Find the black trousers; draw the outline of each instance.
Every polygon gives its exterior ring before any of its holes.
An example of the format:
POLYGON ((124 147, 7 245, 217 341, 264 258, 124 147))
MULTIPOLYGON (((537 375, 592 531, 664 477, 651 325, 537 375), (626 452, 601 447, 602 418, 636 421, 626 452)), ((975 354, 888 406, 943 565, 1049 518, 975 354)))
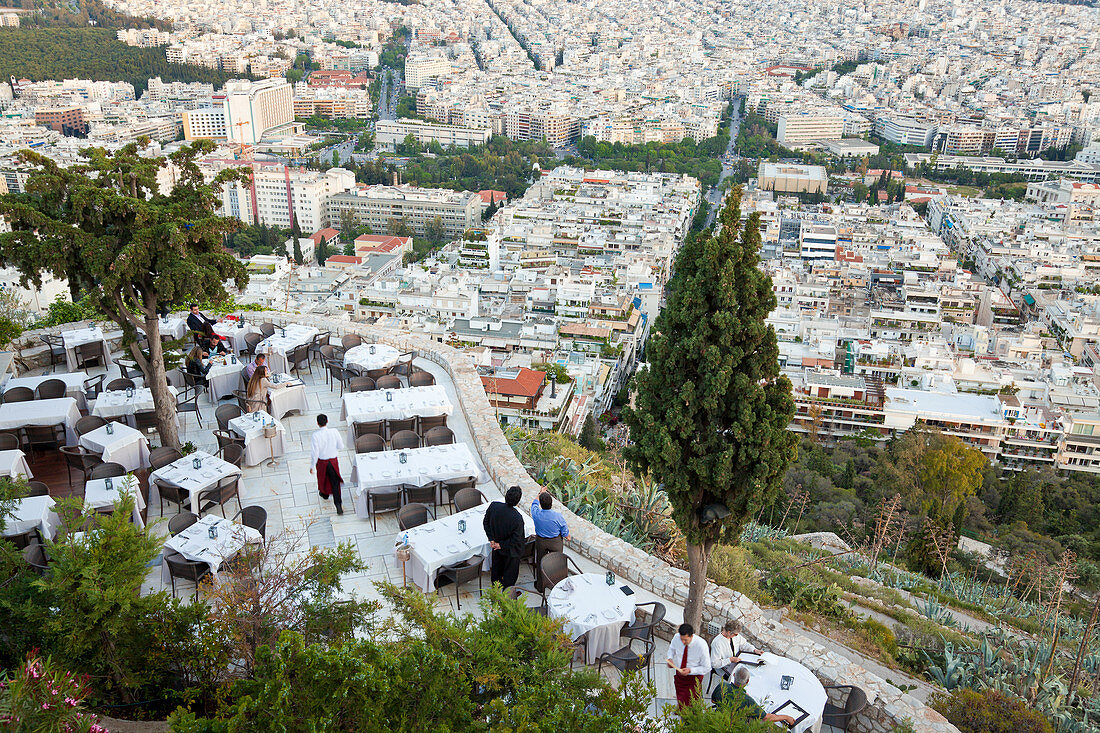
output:
POLYGON ((517 581, 522 558, 506 553, 502 550, 493 550, 491 558, 491 581, 500 583, 506 589, 515 585, 517 581))

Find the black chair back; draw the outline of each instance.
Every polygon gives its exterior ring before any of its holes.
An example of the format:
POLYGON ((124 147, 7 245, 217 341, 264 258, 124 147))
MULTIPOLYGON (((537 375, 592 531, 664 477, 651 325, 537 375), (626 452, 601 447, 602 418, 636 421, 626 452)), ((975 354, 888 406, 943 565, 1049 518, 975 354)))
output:
POLYGON ((34 390, 28 387, 22 386, 8 388, 3 394, 3 403, 13 403, 33 400, 35 396, 34 390))
POLYGON ((355 443, 355 453, 367 453, 385 451, 385 442, 379 435, 371 434, 366 434, 356 438, 355 443))
POLYGON ((79 437, 106 425, 108 421, 100 416, 92 415, 89 415, 79 418, 73 429, 79 437))
POLYGON ((430 515, 428 507, 422 504, 414 503, 402 507, 398 512, 399 531, 403 531, 409 529, 428 523, 430 515))
POLYGON ((178 460, 182 457, 182 453, 177 449, 170 447, 160 447, 152 450, 149 457, 150 467, 154 471, 178 460))
POLYGON ((446 427, 435 427, 428 430, 424 435, 424 445, 428 446, 449 445, 455 443, 455 436, 452 430, 446 427))
POLYGON ((463 488, 453 495, 454 512, 460 512, 480 505, 485 503, 485 497, 477 488, 463 488))
POLYGON ((89 480, 118 477, 125 476, 127 472, 124 466, 116 462, 105 462, 92 467, 88 474, 89 480))
POLYGON ((38 399, 56 399, 64 397, 67 391, 67 385, 63 380, 57 379, 49 379, 40 383, 36 389, 38 399))
POLYGON ((414 431, 408 430, 402 430, 393 435, 390 441, 391 449, 396 450, 403 450, 420 448, 420 438, 414 431))
POLYGON ((251 505, 242 508, 234 518, 234 521, 238 521, 245 526, 258 530, 263 538, 266 538, 266 523, 268 514, 265 508, 255 505, 251 505))
POLYGON ((106 384, 105 389, 107 391, 121 391, 128 388, 132 389, 136 387, 135 383, 133 380, 126 378, 116 378, 106 384))

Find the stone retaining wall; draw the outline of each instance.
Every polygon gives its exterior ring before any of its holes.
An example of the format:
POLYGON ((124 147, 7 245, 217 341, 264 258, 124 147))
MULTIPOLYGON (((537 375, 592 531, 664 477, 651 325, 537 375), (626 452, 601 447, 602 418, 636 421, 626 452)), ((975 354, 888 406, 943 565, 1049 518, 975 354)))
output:
MULTIPOLYGON (((757 646, 800 661, 826 684, 853 684, 866 691, 870 704, 856 719, 851 729, 860 733, 888 733, 907 720, 915 731, 933 733, 958 733, 957 729, 931 708, 845 656, 842 650, 829 648, 771 618, 750 599, 736 592, 709 582, 704 607, 704 622, 720 625, 728 618, 741 618, 746 634, 757 646)), ((458 405, 468 425, 483 463, 498 487, 518 485, 525 491, 521 506, 529 506, 539 492, 539 484, 530 477, 510 447, 498 423, 471 358, 463 352, 430 339, 401 331, 386 330, 362 324, 337 322, 320 317, 271 312, 251 315, 253 322, 264 318, 278 324, 301 323, 340 335, 352 332, 432 361, 446 370, 460 396, 458 405)), ((634 584, 678 604, 687 604, 689 574, 602 530, 559 505, 570 526, 570 548, 634 584)))

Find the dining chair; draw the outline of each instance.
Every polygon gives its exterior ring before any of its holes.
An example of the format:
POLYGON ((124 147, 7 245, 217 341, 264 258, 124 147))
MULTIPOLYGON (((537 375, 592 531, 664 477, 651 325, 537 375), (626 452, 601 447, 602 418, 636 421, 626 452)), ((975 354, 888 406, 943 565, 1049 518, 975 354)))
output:
POLYGON ((389 374, 379 377, 375 381, 376 389, 380 390, 393 389, 400 389, 404 386, 399 377, 391 374, 389 374))
POLYGON ((486 500, 483 494, 477 488, 463 488, 455 493, 452 500, 454 508, 454 514, 484 504, 486 500))
POLYGON ((421 442, 420 437, 413 430, 404 430, 396 433, 392 436, 389 442, 392 450, 405 450, 419 448, 421 442))
POLYGON ((102 392, 106 377, 106 374, 97 374, 83 381, 83 388, 86 399, 93 400, 97 398, 102 392))
POLYGON ((65 461, 69 483, 68 485, 73 486, 72 475, 74 470, 79 471, 82 485, 88 480, 88 475, 92 468, 103 461, 98 454, 91 452, 79 445, 73 446, 60 446, 60 451, 65 461))
POLYGON ((63 380, 54 378, 43 381, 37 387, 35 391, 38 399, 58 399, 66 396, 67 389, 67 385, 63 380))
POLYGON ((225 504, 231 499, 236 498, 239 510, 244 508, 241 504, 239 493, 239 485, 240 475, 236 474, 221 479, 216 486, 199 493, 198 500, 200 514, 208 511, 214 507, 219 506, 223 517, 226 517, 225 510, 225 504))
POLYGON ((458 563, 444 566, 439 569, 435 582, 436 588, 441 591, 446 582, 453 584, 455 588, 457 609, 461 611, 460 594, 460 586, 478 579, 479 593, 483 591, 483 581, 482 566, 485 558, 479 554, 458 563))
POLYGON ((445 501, 452 510, 455 497, 458 492, 464 489, 475 489, 476 485, 476 477, 469 476, 459 478, 445 479, 440 484, 442 490, 446 495, 445 501))
POLYGON ((618 669, 620 673, 624 674, 645 669, 647 674, 647 679, 652 681, 652 658, 655 647, 655 641, 648 638, 645 642, 642 654, 635 652, 630 644, 614 651, 601 654, 597 661, 597 675, 602 670, 602 666, 605 662, 618 669))
POLYGON ((184 556, 171 550, 165 549, 163 560, 169 571, 173 597, 176 597, 176 579, 186 580, 195 583, 194 598, 198 598, 198 587, 203 578, 210 573, 210 566, 207 562, 203 562, 187 560, 184 556))
POLYGON ((414 372, 408 377, 409 385, 411 387, 419 387, 432 386, 436 384, 436 380, 432 374, 426 371, 421 371, 419 370, 414 372))
POLYGON ((218 452, 217 457, 239 468, 243 467, 245 451, 245 447, 243 443, 234 442, 221 447, 218 452))
POLYGON ((287 356, 288 372, 301 378, 301 371, 306 368, 311 376, 312 374, 312 367, 309 349, 309 344, 304 344, 293 349, 287 356))
POLYGON ((834 705, 830 702, 826 702, 822 718, 822 724, 844 731, 848 730, 854 718, 867 707, 868 701, 865 691, 860 687, 853 685, 833 685, 825 687, 827 694, 829 690, 846 690, 843 706, 834 705))
POLYGON ((393 437, 396 433, 403 431, 415 431, 417 419, 415 416, 410 418, 390 419, 385 420, 385 433, 384 437, 391 441, 393 437))
POLYGON ((412 484, 402 484, 400 488, 402 495, 403 503, 407 506, 419 504, 424 505, 431 513, 433 521, 436 517, 436 512, 438 492, 438 485, 434 482, 430 482, 423 486, 419 486, 412 484))
POLYGON ((239 405, 225 404, 218 407, 215 411, 215 418, 220 430, 225 431, 229 430, 229 424, 230 420, 240 417, 243 413, 239 405))
POLYGON ((105 346, 102 340, 78 345, 74 348, 77 369, 84 370, 90 365, 106 367, 106 359, 105 346))
POLYGON ((446 427, 433 427, 424 434, 424 446, 437 446, 455 444, 455 436, 452 430, 446 427))
POLYGON ((271 322, 264 322, 260 324, 259 329, 260 333, 264 338, 268 338, 274 335, 276 329, 275 325, 271 322))
POLYGON ((193 525, 198 521, 199 517, 191 511, 185 511, 178 514, 169 519, 168 526, 169 535, 174 537, 184 530, 193 525))
POLYGON ((228 445, 237 445, 244 449, 244 438, 229 430, 214 430, 212 432, 216 439, 218 444, 219 451, 223 451, 228 445))
POLYGON ((363 435, 373 434, 382 437, 384 433, 384 421, 375 421, 373 422, 354 422, 353 427, 354 435, 357 438, 363 435))
POLYGON ((573 559, 563 552, 552 552, 544 556, 539 564, 538 581, 536 585, 544 595, 560 582, 571 575, 582 573, 573 559))
POLYGON ((385 441, 379 435, 373 434, 366 434, 355 438, 355 452, 358 454, 384 451, 386 447, 385 441))
POLYGON ((262 538, 266 539, 266 523, 268 514, 266 509, 257 505, 250 505, 241 509, 232 520, 239 522, 245 526, 258 530, 262 538))
POLYGON ((407 504, 399 509, 397 517, 398 519, 399 531, 404 531, 425 524, 429 521, 430 511, 425 505, 417 503, 412 504, 407 504))
POLYGON ((122 391, 128 389, 134 389, 136 386, 135 382, 131 379, 119 377, 112 380, 106 384, 105 391, 122 391))
POLYGON ((356 334, 346 334, 341 339, 341 346, 345 351, 360 345, 362 344, 362 337, 356 334))
POLYGON ((202 429, 201 412, 198 402, 200 391, 199 385, 192 385, 177 393, 176 409, 177 413, 185 413, 190 412, 195 414, 199 429, 202 429))
POLYGON ((44 482, 31 480, 32 481, 27 481, 27 488, 28 488, 26 496, 30 497, 39 496, 49 496, 49 487, 44 482))
POLYGON ((15 433, 4 431, 6 432, 0 432, 0 450, 15 450, 19 449, 21 442, 19 436, 15 433))
POLYGON ((67 363, 66 349, 65 349, 62 337, 57 335, 40 335, 40 340, 49 347, 50 357, 50 364, 51 370, 54 365, 67 363))
POLYGON ((359 376, 349 379, 347 386, 347 391, 350 392, 371 391, 376 389, 376 384, 374 380, 366 376, 359 376))
POLYGON ((62 422, 54 425, 36 426, 26 426, 22 428, 23 441, 32 455, 35 448, 59 449, 66 441, 66 428, 62 422))
POLYGON ((125 476, 128 473, 124 466, 116 462, 102 462, 92 467, 88 473, 88 480, 92 480, 125 476))
POLYGON ((368 490, 365 495, 368 515, 371 517, 373 531, 377 531, 377 524, 376 519, 378 513, 383 512, 399 511, 401 508, 401 503, 402 495, 400 490, 394 489, 384 491, 372 490, 368 490))
POLYGON ((8 389, 3 392, 3 400, 4 404, 11 403, 30 401, 34 400, 35 396, 34 390, 29 387, 21 386, 16 386, 8 389))
POLYGON ((108 421, 100 416, 92 415, 88 415, 80 418, 74 425, 74 431, 78 437, 102 427, 106 425, 108 421))
POLYGON ((149 460, 150 470, 155 471, 176 461, 184 456, 179 450, 172 447, 158 447, 150 451, 149 460))
POLYGON ((257 333, 250 333, 244 336, 245 347, 243 353, 250 355, 255 356, 256 349, 266 338, 263 334, 257 333))
POLYGON ((178 511, 182 511, 185 504, 189 506, 191 502, 190 491, 164 481, 155 477, 152 481, 153 485, 157 488, 161 513, 163 516, 164 501, 177 504, 178 511))

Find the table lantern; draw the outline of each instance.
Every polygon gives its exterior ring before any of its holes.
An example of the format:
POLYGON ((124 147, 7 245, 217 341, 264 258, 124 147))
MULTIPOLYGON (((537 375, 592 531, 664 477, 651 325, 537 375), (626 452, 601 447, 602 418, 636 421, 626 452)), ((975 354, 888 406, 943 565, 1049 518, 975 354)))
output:
POLYGON ((286 336, 286 328, 284 327, 280 327, 280 331, 281 337, 285 338, 286 336))
POLYGON ((243 316, 242 316, 238 318, 237 325, 236 327, 239 329, 243 329, 245 324, 244 323, 243 316))
POLYGON ((465 533, 466 529, 466 523, 465 519, 460 519, 457 526, 460 533, 465 533))
POLYGON ((105 426, 105 430, 108 435, 113 435, 114 431, 113 422, 107 422, 105 426))
POLYGON ((111 491, 113 488, 113 481, 111 477, 105 477, 105 487, 107 491, 111 491))
POLYGON ((252 418, 254 422, 258 422, 260 418, 260 414, 258 410, 253 412, 252 418))
POLYGON ((126 391, 126 396, 128 399, 133 397, 134 395, 134 391, 133 387, 127 387, 125 393, 126 391))
POLYGON ((371 344, 369 347, 369 352, 372 356, 376 353, 376 349, 375 345, 371 344))
POLYGON ((387 391, 386 394, 386 401, 388 402, 392 402, 393 398, 392 391, 387 391))
POLYGON ((612 572, 608 571, 606 574, 606 582, 608 586, 612 586, 615 584, 616 580, 615 576, 612 572))
POLYGON ((231 363, 235 365, 236 363, 237 365, 237 359, 236 355, 231 355, 231 363))
POLYGON ((218 535, 218 530, 216 525, 211 525, 208 530, 208 534, 211 539, 217 539, 218 535))
POLYGON ((403 451, 399 453, 399 462, 404 465, 407 461, 407 454, 403 451))
POLYGON ((201 458, 196 456, 193 460, 193 466, 195 470, 201 469, 202 465, 201 458))

